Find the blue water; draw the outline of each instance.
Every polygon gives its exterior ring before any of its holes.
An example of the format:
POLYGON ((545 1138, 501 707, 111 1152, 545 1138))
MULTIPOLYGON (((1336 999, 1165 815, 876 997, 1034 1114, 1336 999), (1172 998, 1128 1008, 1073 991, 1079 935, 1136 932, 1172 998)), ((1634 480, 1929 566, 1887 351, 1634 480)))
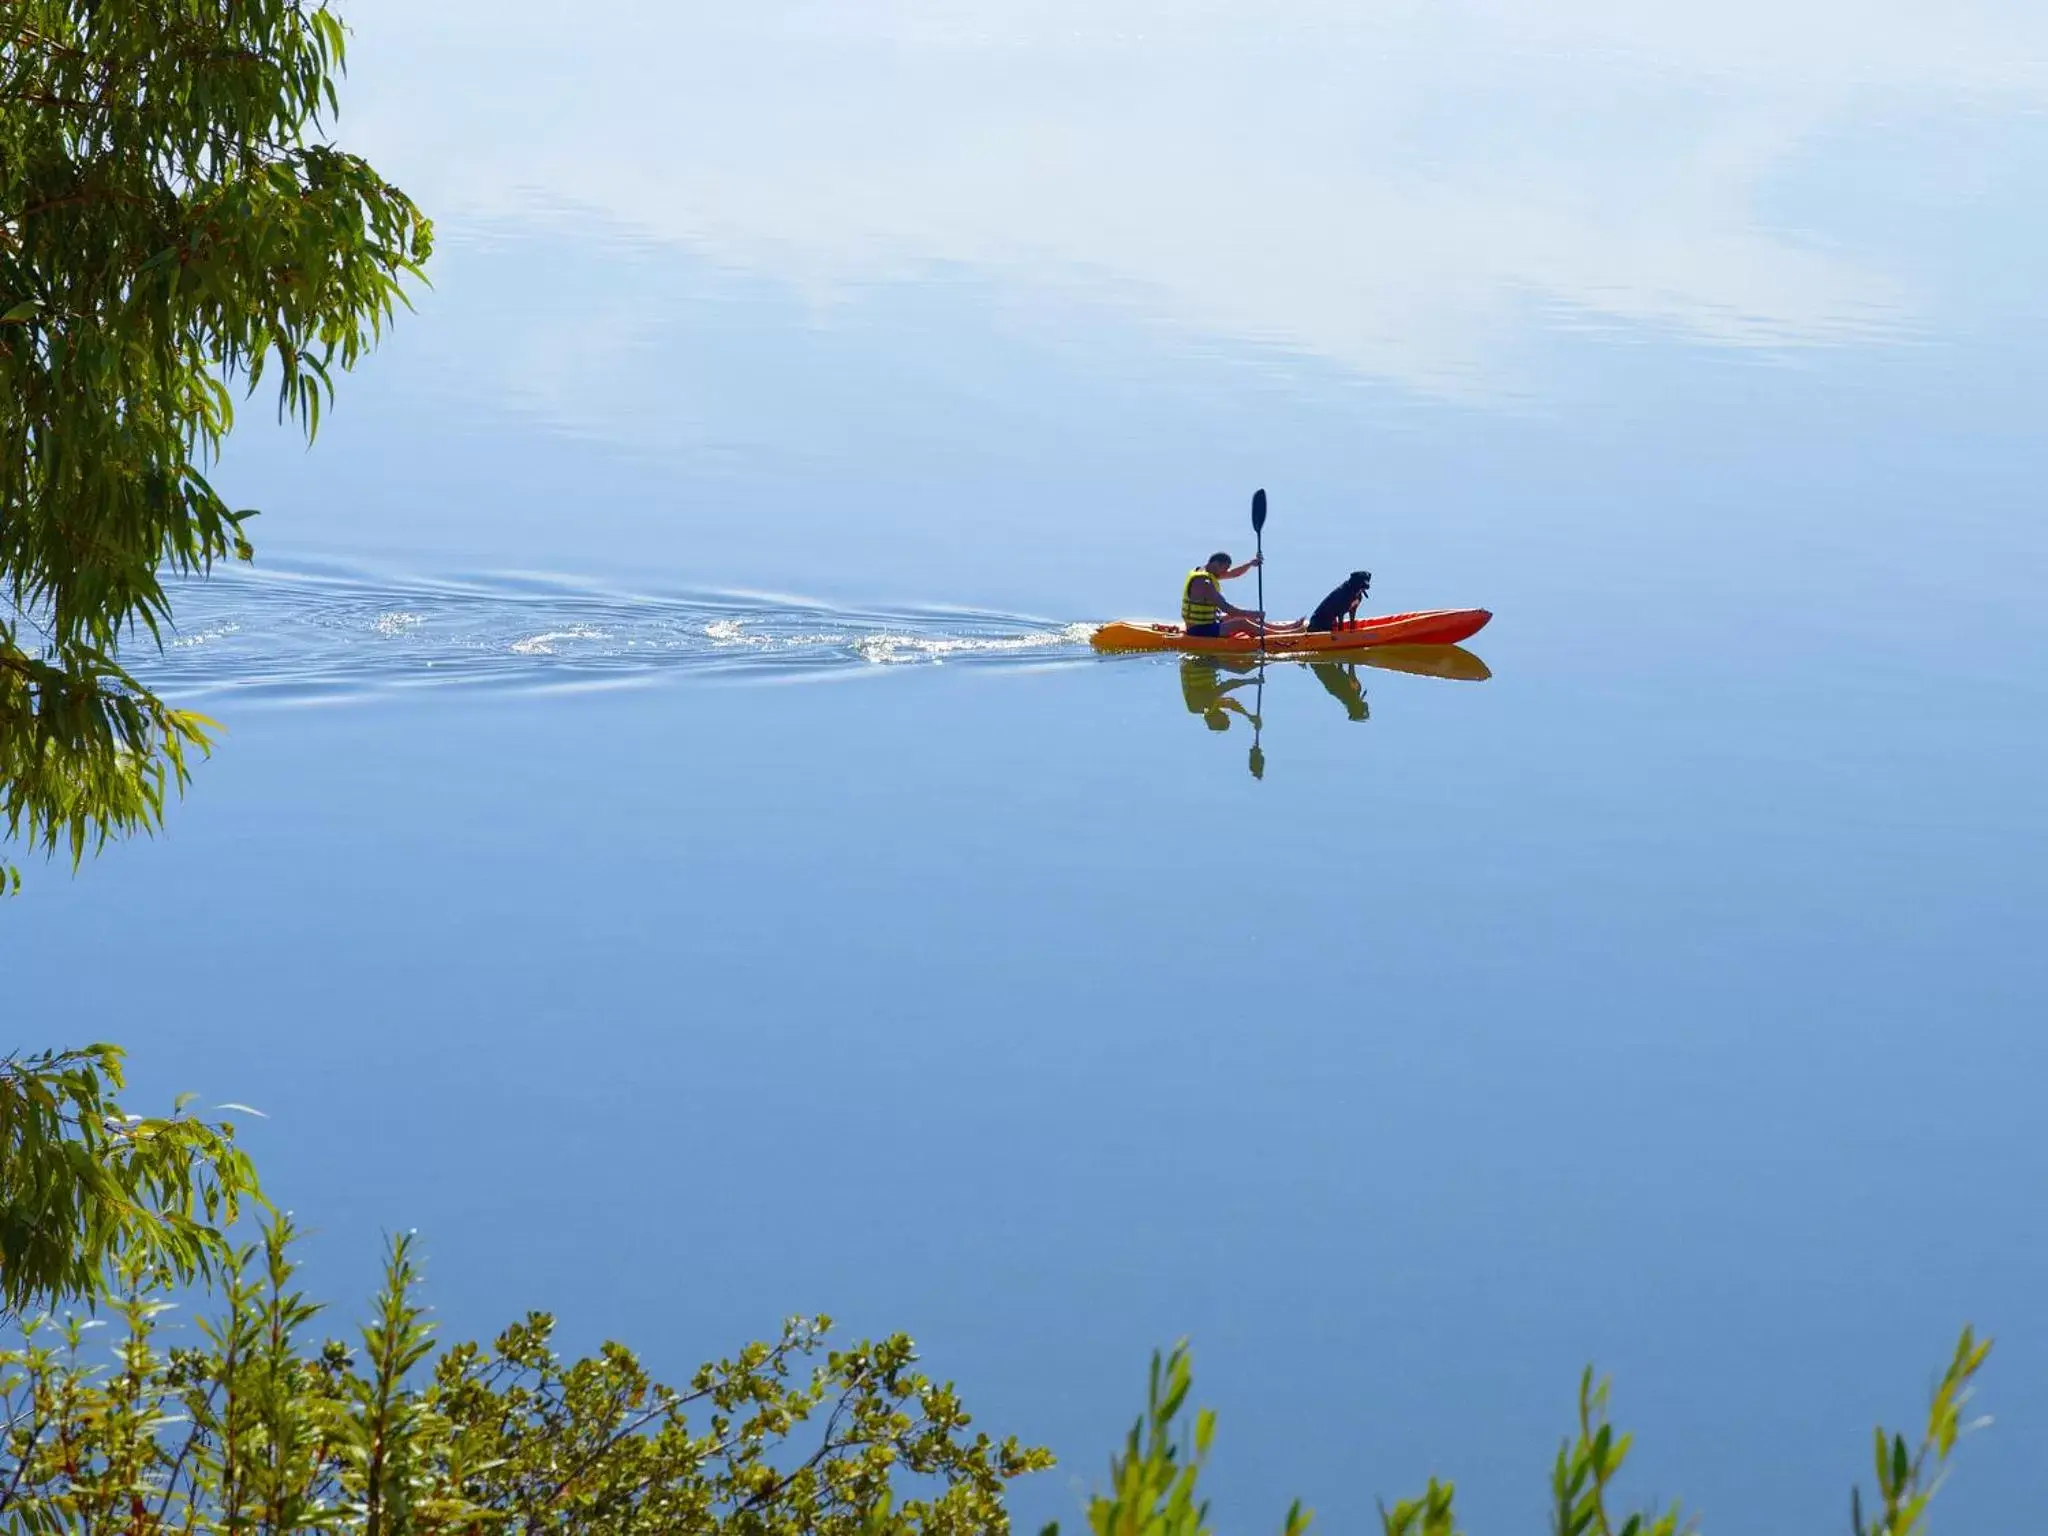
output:
POLYGON ((1683 1497, 1721 1531, 1837 1528, 1876 1418, 1908 1424, 1963 1321, 2000 1339, 1946 1509, 1954 1529, 2006 1527, 2048 1497, 2044 1081, 2043 481, 2048 325, 2038 297, 2048 26, 1989 7, 1926 27, 1901 7, 1659 22, 1579 3, 1355 20, 1333 10, 992 8, 972 21, 905 0, 854 24, 805 4, 710 18, 614 3, 569 37, 536 9, 363 4, 343 133, 442 216, 434 289, 344 392, 310 454, 249 409, 219 480, 258 520, 259 566, 180 593, 177 640, 142 670, 228 728, 162 840, 114 849, 76 878, 38 865, 0 928, 23 1043, 109 1037, 132 1047, 138 1106, 185 1088, 264 1109, 247 1134, 275 1193, 315 1230, 313 1278, 344 1306, 371 1281, 379 1233, 419 1227, 444 1324, 467 1336, 543 1305, 577 1345, 622 1336, 672 1376, 803 1309, 913 1335, 992 1427, 1051 1442, 1064 1467, 1018 1495, 1021 1518, 1069 1517, 1136 1404, 1150 1347, 1192 1335, 1202 1396, 1219 1407, 1218 1515, 1253 1530, 1300 1494, 1346 1531, 1435 1472, 1457 1478, 1468 1530, 1533 1528, 1582 1364, 1613 1372, 1640 1497, 1683 1497), (1292 614, 1362 564, 1381 610, 1482 603, 1481 681, 1375 668, 1188 676, 1173 659, 1095 657, 1086 623, 1171 609, 1182 570, 1218 546, 1246 554, 1251 489, 1269 490, 1267 598, 1292 614))

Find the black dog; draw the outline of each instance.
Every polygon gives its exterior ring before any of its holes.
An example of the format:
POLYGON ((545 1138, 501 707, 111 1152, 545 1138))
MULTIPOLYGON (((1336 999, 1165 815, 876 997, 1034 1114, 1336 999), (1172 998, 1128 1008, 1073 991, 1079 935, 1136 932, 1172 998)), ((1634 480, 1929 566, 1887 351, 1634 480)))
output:
POLYGON ((1326 596, 1316 608, 1306 624, 1307 630, 1329 632, 1342 619, 1355 617, 1359 604, 1367 594, 1371 579, 1370 571, 1353 571, 1343 584, 1326 596))

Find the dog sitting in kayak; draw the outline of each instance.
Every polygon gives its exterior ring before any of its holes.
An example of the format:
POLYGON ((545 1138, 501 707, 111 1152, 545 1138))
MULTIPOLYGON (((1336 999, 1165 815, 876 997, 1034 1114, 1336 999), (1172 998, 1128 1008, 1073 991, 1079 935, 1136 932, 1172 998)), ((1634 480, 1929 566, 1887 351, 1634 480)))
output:
POLYGON ((1322 600, 1303 626, 1307 632, 1332 632, 1339 624, 1356 618, 1358 609, 1369 590, 1371 575, 1370 571, 1354 571, 1322 600))

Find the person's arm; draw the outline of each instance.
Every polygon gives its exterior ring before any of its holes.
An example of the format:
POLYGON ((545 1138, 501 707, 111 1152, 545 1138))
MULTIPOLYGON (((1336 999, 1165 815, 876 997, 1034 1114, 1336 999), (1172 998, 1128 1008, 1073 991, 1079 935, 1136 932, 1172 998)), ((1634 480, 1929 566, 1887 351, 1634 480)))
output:
POLYGON ((1225 616, 1259 620, 1261 616, 1255 611, 1243 609, 1231 603, 1222 593, 1216 578, 1212 576, 1193 584, 1192 594, 1197 602, 1213 604, 1220 616, 1225 616))
MULTIPOLYGON (((1263 624, 1266 618, 1262 611, 1238 607, 1223 597, 1218 586, 1217 599, 1220 611, 1227 615, 1263 624)), ((1222 579, 1233 579, 1248 573, 1262 564, 1262 556, 1255 556, 1253 560, 1244 563, 1224 573, 1222 579)))

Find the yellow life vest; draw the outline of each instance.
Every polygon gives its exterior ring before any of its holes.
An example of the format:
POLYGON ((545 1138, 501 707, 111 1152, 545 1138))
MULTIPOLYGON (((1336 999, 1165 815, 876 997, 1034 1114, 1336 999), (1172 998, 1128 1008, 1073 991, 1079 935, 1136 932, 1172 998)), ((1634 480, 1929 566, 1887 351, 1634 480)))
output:
POLYGON ((1221 609, 1213 602, 1198 601, 1194 595, 1194 582, 1206 579, 1221 596, 1216 577, 1206 566, 1191 571, 1184 582, 1182 613, 1183 627, 1192 628, 1216 624, 1221 619, 1221 609))

